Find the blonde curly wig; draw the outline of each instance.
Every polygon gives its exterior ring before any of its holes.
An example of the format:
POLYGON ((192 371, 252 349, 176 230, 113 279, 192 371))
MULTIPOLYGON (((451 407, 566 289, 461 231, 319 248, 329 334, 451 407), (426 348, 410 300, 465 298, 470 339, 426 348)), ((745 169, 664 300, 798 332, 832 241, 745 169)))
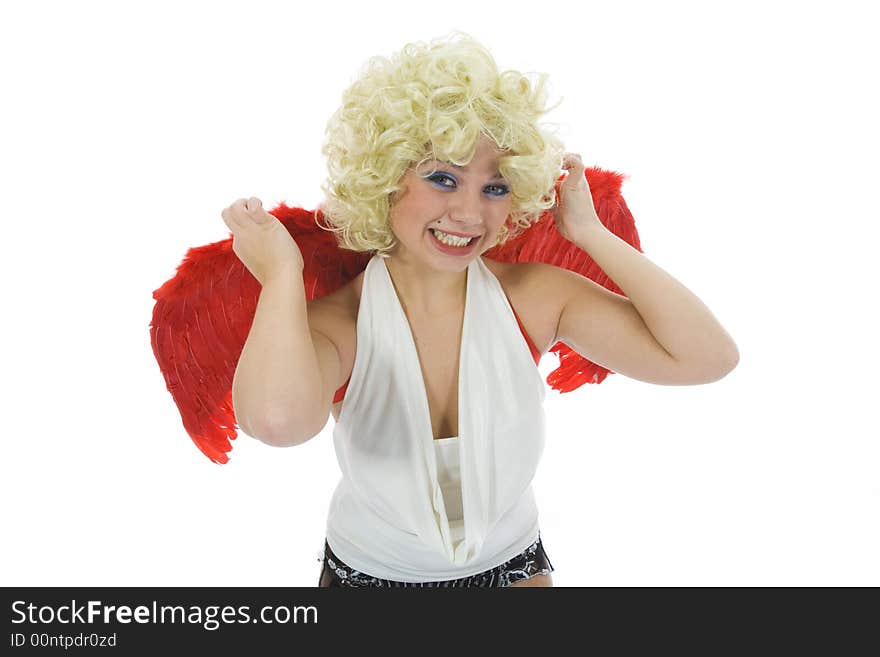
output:
POLYGON ((409 168, 436 157, 463 166, 473 157, 480 134, 488 135, 503 152, 498 167, 510 189, 513 205, 493 247, 529 228, 555 201, 553 187, 561 173, 564 148, 561 141, 537 125, 536 119, 554 108, 545 108, 547 74, 532 82, 522 73, 512 70, 500 71, 488 50, 467 34, 455 31, 449 37, 407 44, 390 58, 372 57, 355 82, 343 93, 342 104, 328 121, 322 153, 327 157, 329 176, 321 187, 326 197, 321 207, 328 230, 335 232, 339 247, 356 251, 372 251, 386 258, 397 242, 389 221, 390 210, 401 189, 400 180, 409 168))

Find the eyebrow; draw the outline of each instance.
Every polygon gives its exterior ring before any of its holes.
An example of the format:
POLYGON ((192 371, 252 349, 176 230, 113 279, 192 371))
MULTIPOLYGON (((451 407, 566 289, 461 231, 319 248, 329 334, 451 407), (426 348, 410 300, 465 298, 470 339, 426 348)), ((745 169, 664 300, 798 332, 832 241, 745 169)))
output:
MULTIPOLYGON (((434 160, 434 161, 456 169, 460 171, 465 171, 467 168, 455 164, 447 161, 439 160, 434 160)), ((500 171, 496 171, 491 180, 495 180, 504 179, 500 171)))

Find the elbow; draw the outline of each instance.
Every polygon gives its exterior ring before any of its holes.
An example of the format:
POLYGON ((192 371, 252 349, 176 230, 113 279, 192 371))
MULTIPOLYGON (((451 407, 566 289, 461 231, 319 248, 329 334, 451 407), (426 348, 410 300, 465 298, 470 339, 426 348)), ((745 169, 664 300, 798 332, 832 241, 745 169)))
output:
POLYGON ((723 369, 722 377, 725 376, 738 366, 740 358, 740 354, 736 345, 732 343, 730 348, 724 361, 725 365, 723 369))
POLYGON ((679 368, 675 383, 679 385, 703 385, 713 383, 725 377, 737 366, 740 357, 736 352, 728 356, 722 357, 714 357, 710 360, 705 360, 679 368))
POLYGON ((720 364, 707 373, 706 377, 699 383, 713 383, 725 377, 737 367, 739 360, 739 353, 734 345, 732 353, 721 359, 720 364))
POLYGON ((706 359, 709 361, 704 364, 703 376, 705 377, 704 383, 710 383, 722 379, 735 369, 739 362, 740 356, 736 343, 730 342, 723 347, 719 347, 711 359, 706 359), (706 367, 710 362, 712 367, 706 367))
POLYGON ((289 434, 276 431, 261 432, 257 437, 263 443, 272 447, 277 447, 281 448, 286 447, 291 447, 300 444, 305 441, 296 440, 289 434))
POLYGON ((310 424, 298 421, 292 421, 286 418, 275 416, 270 418, 259 435, 259 439, 266 444, 275 447, 291 447, 303 444, 315 436, 323 429, 323 425, 317 430, 313 430, 310 424))
MULTIPOLYGON (((236 420, 239 427, 246 434, 267 445, 274 447, 292 447, 308 441, 322 429, 325 421, 317 431, 310 431, 312 424, 292 419, 287 413, 265 412, 255 413, 236 413, 236 420)), ((233 392, 233 407, 237 407, 235 395, 233 392)))
POLYGON ((238 427, 239 431, 267 445, 275 447, 286 447, 298 444, 289 439, 289 435, 277 430, 270 430, 265 426, 258 426, 254 427, 245 425, 239 422, 238 427))

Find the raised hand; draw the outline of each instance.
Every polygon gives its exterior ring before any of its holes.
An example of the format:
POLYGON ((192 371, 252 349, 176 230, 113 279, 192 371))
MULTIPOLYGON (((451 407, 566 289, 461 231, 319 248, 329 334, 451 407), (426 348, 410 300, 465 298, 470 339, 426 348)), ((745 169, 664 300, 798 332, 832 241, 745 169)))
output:
POLYGON ((287 271, 297 271, 302 272, 304 264, 301 252, 287 228, 275 217, 263 209, 260 199, 254 197, 239 199, 221 212, 221 216, 233 235, 233 251, 256 279, 263 285, 269 277, 281 274, 287 271))
POLYGON ((560 185, 557 204, 550 211, 554 219, 558 232, 569 241, 576 243, 581 232, 589 229, 596 225, 604 227, 599 218, 594 206, 590 189, 586 178, 585 167, 579 154, 573 153, 565 153, 562 164, 562 168, 568 171, 568 175, 560 185))

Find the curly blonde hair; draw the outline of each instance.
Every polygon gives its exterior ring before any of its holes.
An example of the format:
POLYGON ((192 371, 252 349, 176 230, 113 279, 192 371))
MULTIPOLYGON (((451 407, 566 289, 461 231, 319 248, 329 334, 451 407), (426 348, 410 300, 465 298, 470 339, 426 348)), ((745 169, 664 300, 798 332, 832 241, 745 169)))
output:
POLYGON ((326 198, 319 208, 335 237, 341 248, 357 251, 373 251, 386 258, 397 242, 389 221, 390 210, 401 190, 400 180, 409 168, 436 157, 464 166, 472 159, 480 134, 488 135, 503 152, 498 167, 510 188, 512 208, 493 246, 501 244, 535 222, 556 201, 552 190, 561 172, 564 149, 561 141, 537 125, 536 119, 554 108, 545 108, 547 75, 541 73, 533 84, 524 74, 513 70, 500 71, 488 50, 467 34, 455 31, 448 37, 408 44, 390 58, 371 57, 355 82, 343 93, 342 104, 328 121, 322 153, 327 157, 329 176, 321 186, 326 198))

